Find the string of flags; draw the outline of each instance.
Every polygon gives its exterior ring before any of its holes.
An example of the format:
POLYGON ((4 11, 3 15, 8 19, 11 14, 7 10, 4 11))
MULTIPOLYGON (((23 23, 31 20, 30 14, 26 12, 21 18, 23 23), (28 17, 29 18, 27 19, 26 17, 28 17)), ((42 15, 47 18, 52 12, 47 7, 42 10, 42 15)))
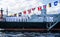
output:
MULTIPOLYGON (((53 5, 56 6, 58 5, 58 1, 55 1, 53 5)), ((52 7, 52 3, 49 3, 48 6, 51 7, 52 7)))
MULTIPOLYGON (((27 10, 27 11, 23 11, 23 13, 25 16, 28 11, 28 14, 30 14, 33 10, 34 12, 36 8, 30 8, 32 9, 27 10)), ((40 5, 38 8, 37 6, 37 10, 40 11, 42 10, 42 7, 40 5)))
MULTIPOLYGON (((39 6, 39 7, 33 8, 26 10, 25 10, 22 12, 18 13, 20 17, 20 13, 21 15, 23 12, 24 15, 28 14, 28 15, 32 13, 33 10, 34 12, 36 8, 37 8, 38 11, 42 11, 42 6, 39 6)), ((59 2, 57 1, 55 1, 53 5, 56 6, 57 6, 59 2)), ((48 6, 49 8, 52 7, 52 3, 49 3, 48 6)), ((43 9, 46 9, 47 7, 47 5, 43 5, 43 9)), ((16 15, 16 14, 15 13, 15 15, 16 15)))
MULTIPOLYGON (((33 11, 37 8, 32 8, 26 11, 28 11, 28 14, 30 14, 32 10, 33 11)), ((38 9, 38 11, 42 11, 42 6, 37 7, 38 9)), ((55 1, 53 5, 56 6, 58 5, 58 1, 55 1)), ((52 7, 52 3, 47 4, 50 6, 48 7, 52 7)), ((43 5, 43 8, 46 9, 46 6, 48 5, 43 5)), ((26 13, 27 12, 23 13, 26 14, 26 13)))

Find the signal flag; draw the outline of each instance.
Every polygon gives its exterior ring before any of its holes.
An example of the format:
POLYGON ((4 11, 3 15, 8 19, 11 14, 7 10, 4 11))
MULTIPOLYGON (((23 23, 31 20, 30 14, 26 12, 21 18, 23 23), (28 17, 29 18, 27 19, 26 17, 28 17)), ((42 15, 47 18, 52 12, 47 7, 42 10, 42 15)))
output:
POLYGON ((29 9, 28 12, 29 15, 31 13, 31 9, 29 9))
POLYGON ((17 14, 14 14, 14 16, 17 16, 17 14))
POLYGON ((58 1, 55 1, 54 4, 54 6, 57 6, 58 5, 58 1))
POLYGON ((49 7, 51 7, 51 3, 49 3, 49 7))
POLYGON ((46 9, 46 5, 43 5, 43 8, 46 9))
POLYGON ((23 11, 23 14, 26 14, 26 11, 23 11))
POLYGON ((43 9, 40 7, 38 7, 38 11, 41 11, 43 9))
POLYGON ((35 9, 36 8, 32 8, 33 12, 35 9))
POLYGON ((22 14, 22 12, 18 13, 19 16, 23 15, 22 14))

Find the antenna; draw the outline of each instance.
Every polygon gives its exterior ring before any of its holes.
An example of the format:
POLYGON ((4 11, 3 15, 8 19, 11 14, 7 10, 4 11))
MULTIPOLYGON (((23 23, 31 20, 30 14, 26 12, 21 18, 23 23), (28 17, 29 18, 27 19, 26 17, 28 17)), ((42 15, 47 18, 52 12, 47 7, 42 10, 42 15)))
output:
POLYGON ((8 7, 6 10, 7 15, 8 17, 8 7))

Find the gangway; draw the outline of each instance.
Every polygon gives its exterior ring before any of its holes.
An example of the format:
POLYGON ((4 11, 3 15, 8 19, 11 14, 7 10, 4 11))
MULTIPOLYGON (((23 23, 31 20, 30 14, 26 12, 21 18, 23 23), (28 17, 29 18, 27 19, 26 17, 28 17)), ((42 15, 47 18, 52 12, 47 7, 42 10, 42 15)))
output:
POLYGON ((50 26, 49 24, 48 31, 52 29, 59 21, 58 19, 60 18, 60 14, 59 14, 56 20, 56 22, 55 20, 53 24, 49 23, 51 24, 50 26))

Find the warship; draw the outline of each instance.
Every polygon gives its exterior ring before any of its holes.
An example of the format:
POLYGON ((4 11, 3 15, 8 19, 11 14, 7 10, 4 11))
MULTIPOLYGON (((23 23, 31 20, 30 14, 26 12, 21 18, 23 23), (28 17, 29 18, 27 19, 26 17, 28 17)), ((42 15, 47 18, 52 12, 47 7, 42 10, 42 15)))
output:
POLYGON ((1 15, 2 13, 0 20, 0 29, 1 27, 3 31, 4 29, 7 30, 12 30, 17 31, 15 30, 19 31, 23 30, 21 31, 39 31, 43 32, 44 30, 44 33, 47 29, 47 31, 51 30, 55 31, 54 30, 60 30, 59 27, 60 29, 60 27, 59 23, 60 25, 59 21, 60 23, 59 17, 60 19, 60 14, 53 14, 47 15, 46 12, 46 9, 43 9, 42 8, 42 12, 41 15, 37 15, 35 14, 30 17, 28 16, 21 16, 17 17, 13 16, 9 16, 3 17, 3 13, 2 15, 3 10, 1 8, 1 15), (43 12, 44 10, 45 10, 45 12, 43 12), (55 25, 56 25, 56 26, 55 27, 55 25))
MULTIPOLYGON (((60 22, 60 13, 58 11, 58 14, 47 14, 46 11, 47 13, 46 6, 44 7, 43 8, 41 11, 41 14, 39 15, 34 14, 30 16, 20 16, 22 15, 21 12, 17 18, 16 13, 15 16, 7 16, 8 15, 8 8, 7 11, 6 10, 7 14, 6 17, 4 14, 3 16, 3 9, 1 7, 0 14, 0 26, 1 30, 11 30, 18 31, 16 30, 23 31, 43 31, 41 32, 45 31, 54 30, 52 31, 59 30, 60 30, 60 24, 59 26, 60 22)), ((55 10, 52 12, 57 12, 55 10)), ((56 3, 55 6, 57 5, 56 3)), ((59 8, 60 8, 60 7, 59 6, 59 8)))

